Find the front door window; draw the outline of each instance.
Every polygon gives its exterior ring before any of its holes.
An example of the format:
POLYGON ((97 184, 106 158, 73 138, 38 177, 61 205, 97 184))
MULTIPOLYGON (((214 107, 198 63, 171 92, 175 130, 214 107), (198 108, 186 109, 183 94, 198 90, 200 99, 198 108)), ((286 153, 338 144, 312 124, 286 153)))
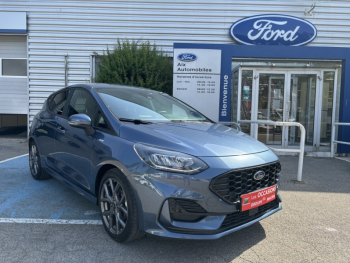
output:
POLYGON ((94 98, 88 92, 84 90, 76 89, 73 94, 68 107, 67 113, 68 117, 75 114, 85 114, 89 116, 92 124, 95 124, 95 119, 97 108, 97 104, 94 98))

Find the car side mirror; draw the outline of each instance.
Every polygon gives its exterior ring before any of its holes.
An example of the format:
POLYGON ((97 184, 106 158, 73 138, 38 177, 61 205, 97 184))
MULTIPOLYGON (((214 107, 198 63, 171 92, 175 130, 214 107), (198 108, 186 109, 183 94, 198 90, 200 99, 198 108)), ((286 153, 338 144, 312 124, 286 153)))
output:
POLYGON ((74 114, 69 117, 69 121, 68 122, 70 126, 83 129, 88 136, 93 135, 95 132, 95 130, 93 129, 90 117, 85 114, 74 114))

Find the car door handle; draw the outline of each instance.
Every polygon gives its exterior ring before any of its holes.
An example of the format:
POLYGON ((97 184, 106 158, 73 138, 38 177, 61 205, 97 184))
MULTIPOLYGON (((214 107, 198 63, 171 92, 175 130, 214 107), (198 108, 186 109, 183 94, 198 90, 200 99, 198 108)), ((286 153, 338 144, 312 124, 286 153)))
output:
POLYGON ((55 128, 61 133, 65 133, 67 131, 65 129, 61 127, 59 127, 55 128))

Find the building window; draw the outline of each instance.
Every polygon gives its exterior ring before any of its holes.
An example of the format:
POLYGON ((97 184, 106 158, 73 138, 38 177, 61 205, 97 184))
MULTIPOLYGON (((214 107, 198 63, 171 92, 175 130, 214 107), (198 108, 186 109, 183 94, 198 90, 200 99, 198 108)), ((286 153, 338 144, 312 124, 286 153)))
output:
POLYGON ((92 82, 95 82, 95 77, 96 79, 99 70, 99 66, 101 62, 101 61, 100 57, 96 56, 92 56, 92 61, 91 76, 92 82))
POLYGON ((27 59, 2 59, 1 64, 2 69, 1 72, 2 76, 22 76, 26 77, 27 75, 27 59))
POLYGON ((3 136, 7 137, 10 136, 15 136, 15 138, 21 137, 25 137, 26 139, 27 133, 27 114, 0 114, 0 138, 3 136))

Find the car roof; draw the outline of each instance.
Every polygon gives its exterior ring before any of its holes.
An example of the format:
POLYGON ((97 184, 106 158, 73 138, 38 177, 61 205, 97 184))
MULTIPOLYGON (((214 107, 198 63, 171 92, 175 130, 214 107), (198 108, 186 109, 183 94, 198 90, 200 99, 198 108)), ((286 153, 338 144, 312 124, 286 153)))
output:
POLYGON ((90 91, 94 89, 107 88, 112 88, 110 89, 116 88, 121 89, 119 88, 126 89, 134 89, 135 91, 138 90, 145 90, 154 92, 159 93, 168 94, 163 92, 149 89, 141 87, 130 86, 114 84, 98 83, 80 83, 82 84, 77 84, 71 85, 67 87, 60 89, 52 93, 50 96, 54 96, 64 90, 72 88, 82 88, 87 90, 90 91))
MULTIPOLYGON (((123 85, 115 84, 97 83, 84 83, 82 84, 78 84, 72 85, 66 88, 84 88, 90 90, 90 89, 109 88, 114 88, 131 89, 146 90, 150 90, 142 87, 139 87, 123 85)), ((159 92, 159 91, 152 90, 152 91, 159 92)))

